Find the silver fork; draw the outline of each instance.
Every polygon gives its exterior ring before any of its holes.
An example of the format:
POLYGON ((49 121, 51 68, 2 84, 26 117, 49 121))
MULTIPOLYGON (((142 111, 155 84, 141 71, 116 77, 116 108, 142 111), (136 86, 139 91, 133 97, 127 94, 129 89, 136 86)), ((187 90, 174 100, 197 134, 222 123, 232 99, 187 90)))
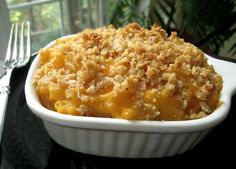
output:
POLYGON ((26 65, 28 62, 30 58, 31 51, 30 32, 30 24, 31 23, 28 22, 19 24, 17 23, 12 25, 7 49, 6 56, 3 66, 6 70, 6 74, 3 78, 0 87, 0 141, 1 143, 2 134, 4 123, 6 108, 8 100, 8 96, 10 93, 10 82, 12 73, 15 68, 19 68, 26 65))

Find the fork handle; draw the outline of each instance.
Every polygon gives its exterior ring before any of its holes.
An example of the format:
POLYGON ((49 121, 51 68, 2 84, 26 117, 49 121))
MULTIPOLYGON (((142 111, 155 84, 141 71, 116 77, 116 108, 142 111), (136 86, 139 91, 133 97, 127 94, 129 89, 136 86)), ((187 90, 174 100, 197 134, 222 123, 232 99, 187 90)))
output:
POLYGON ((6 110, 8 99, 9 93, 9 89, 7 87, 3 87, 0 92, 0 141, 1 143, 3 129, 6 110))

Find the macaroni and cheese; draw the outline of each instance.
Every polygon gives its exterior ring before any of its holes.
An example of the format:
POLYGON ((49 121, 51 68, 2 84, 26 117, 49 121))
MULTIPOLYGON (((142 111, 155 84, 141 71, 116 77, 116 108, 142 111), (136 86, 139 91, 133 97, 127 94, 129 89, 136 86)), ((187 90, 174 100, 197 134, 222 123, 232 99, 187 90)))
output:
POLYGON ((86 29, 82 32, 75 35, 64 38, 57 39, 53 46, 41 49, 39 53, 40 60, 39 67, 35 73, 33 82, 42 104, 46 107, 57 112, 67 114, 85 116, 105 117, 140 120, 184 120, 200 118, 204 117, 210 114, 217 108, 222 87, 222 77, 216 73, 213 67, 207 63, 207 59, 202 51, 193 45, 185 42, 177 36, 175 32, 169 36, 162 28, 157 25, 153 25, 151 29, 144 29, 134 22, 124 27, 116 29, 112 25, 95 29, 86 29))

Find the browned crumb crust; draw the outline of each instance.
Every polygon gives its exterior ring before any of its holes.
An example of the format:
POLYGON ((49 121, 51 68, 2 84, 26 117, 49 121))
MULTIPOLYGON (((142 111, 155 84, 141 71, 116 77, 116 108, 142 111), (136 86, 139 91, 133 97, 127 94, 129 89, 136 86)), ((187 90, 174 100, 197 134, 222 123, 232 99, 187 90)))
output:
POLYGON ((53 47, 45 48, 40 50, 40 66, 34 76, 34 84, 44 106, 62 113, 78 115, 110 117, 129 119, 162 120, 180 120, 200 118, 212 113, 219 103, 220 92, 222 88, 222 78, 217 74, 212 66, 208 64, 203 52, 195 46, 180 39, 174 31, 168 38, 167 33, 157 25, 153 25, 150 30, 142 28, 137 23, 132 23, 122 28, 116 29, 112 26, 103 27, 96 29, 86 29, 82 32, 68 38, 58 39, 53 47))

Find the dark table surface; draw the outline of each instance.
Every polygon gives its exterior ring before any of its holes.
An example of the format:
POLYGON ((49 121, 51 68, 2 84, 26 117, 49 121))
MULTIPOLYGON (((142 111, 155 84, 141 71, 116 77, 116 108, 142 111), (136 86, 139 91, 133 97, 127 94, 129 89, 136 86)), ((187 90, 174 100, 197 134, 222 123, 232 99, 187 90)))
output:
POLYGON ((1 146, 1 154, 0 169, 52 169, 56 168, 69 169, 84 169, 91 168, 95 169, 112 168, 157 168, 161 166, 166 168, 175 167, 187 168, 198 167, 204 168, 207 166, 225 166, 222 168, 236 168, 236 131, 236 94, 232 98, 232 102, 229 114, 225 120, 219 125, 199 144, 193 149, 183 154, 172 157, 144 159, 131 159, 100 157, 74 152, 63 147, 54 142, 48 135, 40 119, 35 116, 28 108, 25 101, 24 88, 25 80, 30 63, 26 67, 15 70, 12 77, 11 86, 11 93, 9 98, 5 121, 1 146))

